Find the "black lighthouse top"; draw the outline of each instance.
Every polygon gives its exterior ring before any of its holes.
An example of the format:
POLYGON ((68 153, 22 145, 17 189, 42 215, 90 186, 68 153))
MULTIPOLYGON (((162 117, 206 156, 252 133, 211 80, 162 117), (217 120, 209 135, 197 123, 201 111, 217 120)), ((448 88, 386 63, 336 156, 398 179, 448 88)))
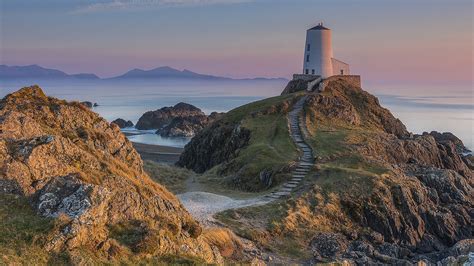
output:
POLYGON ((329 30, 329 28, 324 27, 322 22, 318 23, 318 25, 314 27, 309 29, 310 30, 329 30))

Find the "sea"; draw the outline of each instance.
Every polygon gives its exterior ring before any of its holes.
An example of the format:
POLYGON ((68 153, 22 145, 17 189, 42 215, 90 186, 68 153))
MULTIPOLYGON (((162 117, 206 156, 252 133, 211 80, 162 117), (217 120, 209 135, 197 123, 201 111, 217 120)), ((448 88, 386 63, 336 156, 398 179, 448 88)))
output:
MULTIPOLYGON (((174 105, 180 102, 185 102, 196 106, 208 114, 215 111, 220 112, 226 112, 242 105, 265 98, 279 95, 288 81, 280 79, 272 80, 158 80, 17 80, 0 80, 0 98, 25 86, 37 84, 50 96, 68 100, 87 101, 99 104, 92 109, 110 122, 119 117, 136 123, 144 112, 174 105)), ((388 109, 407 126, 410 131, 417 134, 434 130, 441 132, 451 132, 460 138, 469 149, 474 150, 474 101, 472 84, 463 86, 459 85, 381 84, 374 84, 363 85, 364 89, 377 96, 381 104, 388 109)), ((155 130, 140 131, 133 128, 124 129, 131 141, 135 142, 176 147, 182 147, 189 142, 190 138, 165 138, 155 134, 155 130)))

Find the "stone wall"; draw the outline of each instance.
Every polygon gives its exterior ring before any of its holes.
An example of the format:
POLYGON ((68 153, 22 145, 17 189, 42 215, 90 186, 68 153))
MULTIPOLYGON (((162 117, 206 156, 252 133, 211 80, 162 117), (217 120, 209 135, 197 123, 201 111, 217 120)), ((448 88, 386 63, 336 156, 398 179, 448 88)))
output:
POLYGON ((293 80, 298 80, 311 81, 321 77, 320 75, 303 74, 294 74, 293 76, 293 80))

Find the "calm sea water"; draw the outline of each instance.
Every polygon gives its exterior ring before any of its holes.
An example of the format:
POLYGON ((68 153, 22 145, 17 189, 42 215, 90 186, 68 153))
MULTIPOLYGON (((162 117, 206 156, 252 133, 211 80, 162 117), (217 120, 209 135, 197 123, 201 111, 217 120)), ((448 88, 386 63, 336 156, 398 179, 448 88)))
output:
MULTIPOLYGON (((98 102, 99 106, 93 109, 109 121, 119 118, 130 120, 135 123, 144 112, 174 105, 179 102, 184 102, 192 104, 200 108, 207 114, 214 111, 225 112, 247 103, 268 97, 279 95, 287 82, 281 80, 265 81, 166 81, 115 81, 111 80, 62 82, 56 81, 0 81, 0 97, 25 86, 36 84, 40 85, 48 95, 69 100, 98 102)), ((406 125, 409 130, 415 133, 434 130, 445 132, 449 131, 460 137, 468 148, 474 149, 474 113, 473 92, 471 86, 444 86, 432 85, 428 86, 414 85, 370 85, 363 88, 378 96, 382 105, 387 108, 406 125)), ((185 138, 163 138, 150 131, 145 131, 140 134, 128 137, 133 141, 143 143, 182 147, 190 140, 185 138)))

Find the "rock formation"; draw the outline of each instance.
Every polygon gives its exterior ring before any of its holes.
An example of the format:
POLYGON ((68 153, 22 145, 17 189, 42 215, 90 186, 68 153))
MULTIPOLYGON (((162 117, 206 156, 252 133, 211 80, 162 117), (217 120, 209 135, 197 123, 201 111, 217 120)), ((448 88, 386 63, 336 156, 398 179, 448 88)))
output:
POLYGON ((121 118, 118 118, 111 122, 111 123, 115 124, 121 128, 129 128, 134 126, 133 122, 129 120, 127 121, 121 118))
POLYGON ((158 134, 165 137, 193 137, 199 132, 205 128, 205 127, 221 117, 224 114, 220 113, 214 112, 209 115, 199 115, 183 117, 176 117, 171 120, 171 122, 156 132, 158 134))
POLYGON ((202 173, 216 165, 228 161, 237 156, 237 151, 247 145, 250 138, 250 131, 236 124, 227 123, 223 121, 215 123, 196 136, 186 147, 177 164, 179 166, 186 167, 193 170, 198 173, 202 173))
POLYGON ((140 157, 127 139, 120 131, 117 125, 109 123, 79 103, 60 100, 46 96, 38 86, 24 88, 0 100, 0 193, 16 194, 28 198, 32 205, 39 215, 55 218, 58 222, 45 239, 43 248, 51 252, 64 252, 71 254, 84 250, 107 259, 118 259, 125 253, 129 256, 139 255, 160 256, 168 254, 194 256, 209 262, 220 262, 220 256, 216 249, 210 246, 200 237, 201 227, 184 209, 177 198, 160 185, 152 181, 144 171, 140 157), (125 237, 127 241, 119 242, 125 237))
POLYGON ((154 111, 150 111, 143 114, 139 119, 136 125, 136 128, 142 130, 159 129, 165 126, 171 122, 174 118, 179 117, 186 118, 184 117, 202 116, 206 115, 198 108, 192 105, 185 103, 181 102, 171 107, 164 107, 160 109, 154 111))
POLYGON ((148 129, 157 129, 156 133, 165 137, 193 137, 204 128, 208 125, 221 117, 222 113, 213 112, 208 116, 198 108, 192 105, 181 102, 172 107, 166 107, 153 111, 145 112, 137 123, 136 128, 141 130, 148 129))
POLYGON ((99 106, 97 103, 93 103, 89 101, 84 101, 80 103, 89 108, 91 108, 99 106))

